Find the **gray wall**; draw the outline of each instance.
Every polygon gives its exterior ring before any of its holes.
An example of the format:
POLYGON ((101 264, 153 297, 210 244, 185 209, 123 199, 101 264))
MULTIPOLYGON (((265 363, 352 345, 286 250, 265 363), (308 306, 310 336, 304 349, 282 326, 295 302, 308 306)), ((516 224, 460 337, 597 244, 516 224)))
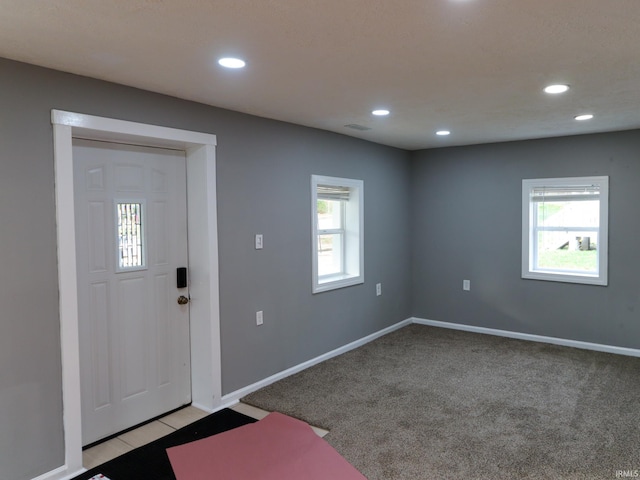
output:
POLYGON ((223 389, 225 394, 410 317, 409 234, 409 153, 344 136, 245 115, 125 87, 0 59, 0 226, 0 306, 0 480, 27 480, 64 464, 62 414, 61 367, 57 284, 53 149, 50 109, 59 109, 217 134, 223 389), (365 284, 311 296, 311 236, 310 177, 311 173, 359 178, 365 181, 365 284), (253 234, 264 233, 265 249, 257 253, 253 248, 253 234), (255 310, 264 310, 265 325, 255 327, 255 310), (383 297, 375 297, 376 282, 383 282, 383 297))
POLYGON ((635 131, 434 150, 409 153, 326 132, 253 117, 125 87, 0 59, 0 253, 0 476, 0 480, 26 480, 64 464, 52 136, 49 111, 54 108, 217 134, 223 393, 230 392, 381 329, 411 316, 621 346, 640 348, 638 257, 640 187, 640 131, 635 131), (610 175, 610 216, 609 287, 599 287, 520 279, 521 231, 521 179, 585 175, 610 175), (365 183, 365 284, 320 294, 311 295, 310 174, 362 178, 365 183), (253 234, 264 233, 265 250, 253 250, 253 234), (264 310, 265 325, 255 327, 255 310, 264 310), (472 291, 462 292, 462 279, 471 279, 472 291), (383 283, 383 297, 375 297, 376 282, 383 283))
POLYGON ((640 131, 620 132, 414 152, 412 160, 412 299, 414 317, 626 347, 640 348, 640 287, 638 241, 640 237, 640 131), (608 175, 610 179, 609 231, 609 286, 603 287, 521 279, 521 179, 526 178, 585 176, 608 175), (471 292, 462 291, 462 279, 471 279, 471 292))
MULTIPOLYGON (((242 161, 221 161, 219 167, 219 190, 221 274, 222 339, 235 339, 222 345, 224 363, 223 392, 229 392, 364 336, 410 316, 409 261, 409 179, 408 154, 311 129, 298 129, 284 138, 281 124, 264 122, 256 119, 250 142, 243 147, 234 146, 233 156, 242 161), (363 179, 365 203, 365 284, 311 295, 311 223, 310 174, 316 174, 363 179), (253 237, 257 232, 264 234, 264 250, 254 250, 253 237), (258 310, 264 310, 264 325, 256 329, 254 313, 258 310), (383 283, 383 297, 375 297, 376 282, 383 283)), ((220 134, 218 154, 225 157, 225 140, 220 134)))

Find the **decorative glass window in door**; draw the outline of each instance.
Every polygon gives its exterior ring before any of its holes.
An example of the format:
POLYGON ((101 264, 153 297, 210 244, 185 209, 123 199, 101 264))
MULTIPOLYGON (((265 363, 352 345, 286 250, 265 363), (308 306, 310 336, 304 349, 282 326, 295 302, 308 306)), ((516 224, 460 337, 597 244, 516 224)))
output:
POLYGON ((127 271, 144 269, 146 265, 145 259, 146 249, 144 243, 144 227, 143 223, 144 207, 144 203, 122 202, 116 202, 117 249, 117 255, 118 259, 117 266, 117 271, 127 271))

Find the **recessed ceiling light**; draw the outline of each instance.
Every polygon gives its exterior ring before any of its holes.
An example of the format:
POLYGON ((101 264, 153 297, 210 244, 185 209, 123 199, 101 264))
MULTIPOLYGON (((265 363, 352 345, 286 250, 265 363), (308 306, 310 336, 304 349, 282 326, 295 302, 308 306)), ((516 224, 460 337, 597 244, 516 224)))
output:
POLYGON ((569 90, 569 86, 568 85, 560 84, 556 84, 554 85, 550 85, 544 88, 544 92, 551 94, 556 94, 563 93, 569 90))
POLYGON ((218 60, 218 64, 226 68, 237 69, 242 68, 247 64, 242 59, 230 57, 226 57, 218 60))
POLYGON ((380 116, 384 116, 389 115, 390 111, 385 109, 376 109, 378 110, 374 110, 371 112, 373 115, 380 116))
POLYGON ((575 120, 582 121, 589 120, 593 118, 595 116, 592 114, 584 114, 580 115, 574 116, 575 120))
POLYGON ((450 135, 451 132, 448 130, 440 130, 436 132, 436 135, 441 136, 445 136, 450 135))

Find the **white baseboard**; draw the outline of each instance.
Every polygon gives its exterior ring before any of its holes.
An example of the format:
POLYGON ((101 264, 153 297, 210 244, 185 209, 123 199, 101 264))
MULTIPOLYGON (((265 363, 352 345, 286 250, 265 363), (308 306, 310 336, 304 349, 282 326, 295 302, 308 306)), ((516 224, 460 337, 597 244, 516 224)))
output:
POLYGON ((32 479, 33 480, 69 480, 87 471, 85 468, 81 468, 81 469, 74 472, 70 473, 66 465, 65 465, 53 470, 32 479))
POLYGON ((592 343, 573 340, 522 333, 503 330, 437 321, 418 318, 414 317, 410 319, 412 323, 430 326, 491 335, 511 338, 577 348, 616 354, 636 357, 640 357, 640 350, 631 348, 592 343))
POLYGON ((243 397, 275 382, 306 369, 317 364, 352 350, 394 331, 412 323, 413 319, 410 318, 360 339, 295 366, 250 385, 223 396, 221 400, 224 406, 231 406, 236 403, 243 397))
POLYGON ((48 480, 59 479, 64 478, 61 476, 66 475, 66 473, 67 469, 65 465, 54 470, 48 472, 32 479, 33 480, 48 480))

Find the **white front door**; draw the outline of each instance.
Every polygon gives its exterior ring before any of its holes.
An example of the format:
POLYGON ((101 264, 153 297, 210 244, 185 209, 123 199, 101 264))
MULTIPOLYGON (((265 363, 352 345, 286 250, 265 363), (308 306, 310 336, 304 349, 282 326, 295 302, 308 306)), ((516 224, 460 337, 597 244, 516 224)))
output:
POLYGON ((80 355, 83 446, 191 402, 189 332, 189 304, 178 304, 178 297, 189 297, 187 288, 178 288, 175 269, 187 266, 186 160, 184 152, 146 147, 73 139, 73 149, 80 355))

